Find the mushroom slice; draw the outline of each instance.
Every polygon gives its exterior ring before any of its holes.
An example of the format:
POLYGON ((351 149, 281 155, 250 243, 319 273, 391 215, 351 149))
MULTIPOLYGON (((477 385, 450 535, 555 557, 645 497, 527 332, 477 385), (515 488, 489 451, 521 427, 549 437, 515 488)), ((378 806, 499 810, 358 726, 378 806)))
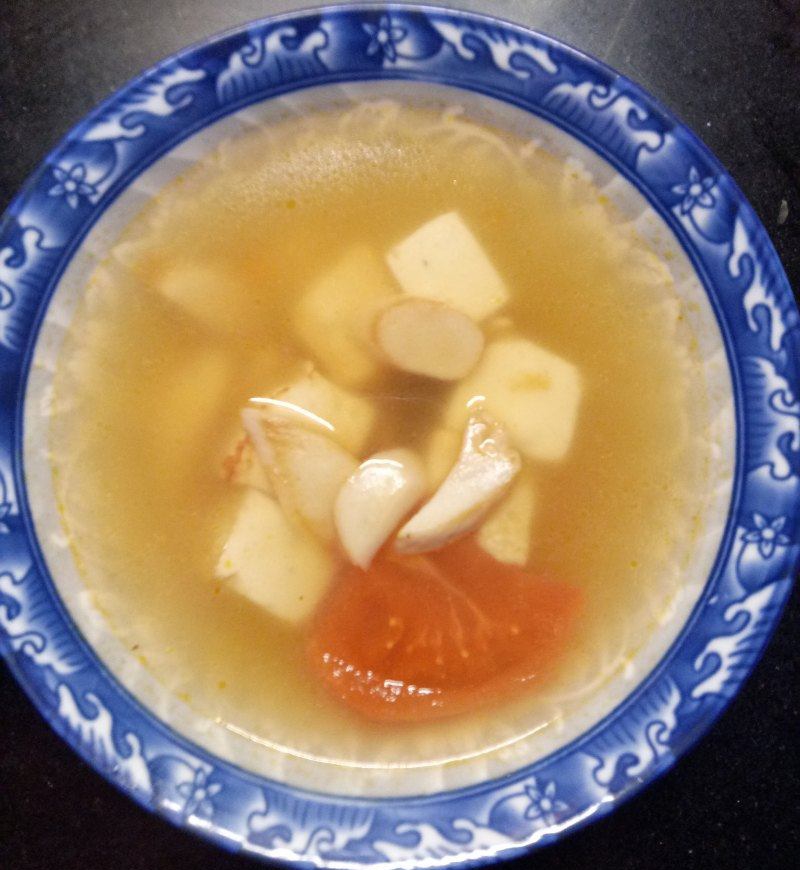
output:
POLYGON ((242 411, 242 422, 268 475, 281 506, 289 519, 299 518, 319 536, 328 540, 334 537, 333 509, 340 487, 358 466, 357 460, 323 432, 286 422, 276 422, 267 418, 256 409, 248 408, 242 411))
POLYGON ((328 423, 332 428, 332 438, 353 454, 361 454, 372 430, 376 414, 373 404, 368 400, 334 383, 315 370, 313 366, 309 366, 302 374, 288 385, 274 394, 274 400, 265 400, 263 411, 265 415, 276 421, 282 420, 297 421, 298 410, 309 412, 323 423, 328 423))
POLYGON ((465 314, 446 305, 421 299, 406 299, 388 306, 377 318, 374 333, 376 342, 387 360, 399 370, 447 381, 457 380, 470 373, 478 361, 484 346, 483 334, 473 320, 465 314))
POLYGON ((511 446, 504 428, 481 410, 474 409, 467 423, 459 458, 435 494, 399 531, 395 545, 398 552, 415 553, 438 549, 475 528, 493 505, 504 493, 520 469, 521 461, 518 452, 511 446))
POLYGON ((409 512, 424 497, 426 486, 424 467, 415 453, 405 448, 379 452, 363 462, 342 486, 335 503, 334 518, 342 547, 352 563, 366 570, 377 552, 409 512))
POLYGON ((268 495, 273 495, 273 488, 267 472, 258 458, 251 439, 240 424, 228 441, 226 449, 219 463, 219 469, 223 480, 237 486, 259 490, 268 495))

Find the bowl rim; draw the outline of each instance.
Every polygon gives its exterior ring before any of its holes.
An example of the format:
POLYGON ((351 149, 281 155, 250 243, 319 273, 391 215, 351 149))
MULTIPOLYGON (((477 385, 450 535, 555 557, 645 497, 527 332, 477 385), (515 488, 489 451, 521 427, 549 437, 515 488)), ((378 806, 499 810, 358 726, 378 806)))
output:
POLYGON ((766 232, 737 186, 702 142, 644 90, 593 57, 549 36, 493 16, 414 3, 364 3, 302 9, 237 26, 178 51, 131 79, 79 122, 43 160, 11 203, 0 223, 0 421, 0 528, 10 545, 0 559, 0 649, 14 675, 48 722, 88 763, 143 806, 230 849, 294 863, 347 867, 366 864, 409 866, 491 862, 550 841, 603 815, 667 770, 714 723, 756 664, 788 598, 800 557, 800 436, 798 311, 791 289, 766 232), (190 134, 254 102, 312 85, 379 79, 417 80, 456 86, 506 101, 546 119, 597 152, 638 189, 671 229, 696 271, 714 309, 726 348, 736 407, 736 469, 727 523, 710 577, 686 622, 660 661, 619 705, 575 740, 507 777, 428 796, 366 799, 317 793, 268 780, 223 761, 177 734, 119 685, 82 637, 54 589, 27 504, 21 448, 23 397, 41 320, 64 269, 103 212, 140 172, 190 134))

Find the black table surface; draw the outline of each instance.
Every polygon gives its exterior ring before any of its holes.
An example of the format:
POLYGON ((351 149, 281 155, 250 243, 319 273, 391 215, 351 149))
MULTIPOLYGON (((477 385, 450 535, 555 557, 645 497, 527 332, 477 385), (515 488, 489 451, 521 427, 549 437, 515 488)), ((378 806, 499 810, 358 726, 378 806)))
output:
MULTIPOLYGON (((455 0, 451 5, 482 9, 538 28, 592 53, 646 87, 701 136, 736 179, 770 233, 794 287, 800 282, 800 0, 455 0)), ((800 680, 797 663, 800 646, 800 604, 795 594, 763 659, 733 704, 702 742, 661 779, 609 817, 548 848, 507 866, 549 868, 786 868, 800 864, 800 680)), ((255 0, 0 0, 0 209, 60 137, 94 105, 144 67, 187 44, 234 25, 293 6, 290 2, 255 0)), ((33 870, 60 868, 139 870, 252 867, 251 862, 219 851, 140 809, 98 776, 49 730, 5 668, 0 666, 0 869, 33 870)))

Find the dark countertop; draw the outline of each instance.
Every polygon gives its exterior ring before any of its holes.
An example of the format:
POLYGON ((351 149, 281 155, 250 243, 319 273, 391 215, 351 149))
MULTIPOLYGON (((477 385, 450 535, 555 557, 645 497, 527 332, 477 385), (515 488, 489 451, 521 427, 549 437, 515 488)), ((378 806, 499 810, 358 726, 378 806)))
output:
MULTIPOLYGON (((456 0, 448 5, 483 8, 539 28, 591 52, 649 89, 700 135, 732 173, 771 234, 793 286, 800 286, 800 0, 456 0)), ((756 672, 716 726, 670 773, 609 817, 515 866, 628 870, 671 868, 789 868, 800 854, 800 676, 800 603, 796 592, 756 672)), ((5 207, 18 187, 55 142, 96 103, 146 65, 206 35, 293 4, 259 0, 0 0, 0 209, 5 207)), ((145 813, 81 762, 39 717, 4 667, 0 668, 0 867, 12 870, 105 870, 154 870, 253 866, 249 862, 229 856, 145 813)))

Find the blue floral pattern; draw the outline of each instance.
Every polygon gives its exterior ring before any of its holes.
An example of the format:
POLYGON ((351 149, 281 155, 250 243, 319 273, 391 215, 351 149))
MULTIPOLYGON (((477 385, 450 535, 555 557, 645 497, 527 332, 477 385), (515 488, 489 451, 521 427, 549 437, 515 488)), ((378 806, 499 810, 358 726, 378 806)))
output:
POLYGON ((6 502, 2 502, 0 505, 0 534, 9 534, 10 530, 9 526, 3 521, 10 511, 10 504, 6 502))
POLYGON ((203 818, 211 818, 214 813, 214 805, 211 799, 222 790, 222 785, 217 782, 210 782, 207 771, 202 768, 197 768, 191 781, 179 783, 176 790, 185 800, 182 812, 186 817, 193 815, 203 818))
POLYGON ((94 185, 86 182, 86 166, 82 163, 78 163, 68 169, 58 166, 53 167, 53 172, 56 182, 48 191, 49 196, 63 197, 71 208, 76 209, 82 197, 89 198, 96 195, 97 191, 94 185))
POLYGON ((396 45, 406 37, 407 29, 393 24, 390 14, 382 16, 377 26, 366 21, 362 26, 370 38, 366 51, 368 56, 379 54, 389 61, 395 61, 397 57, 396 45))
POLYGON ((552 826, 562 819, 568 808, 566 803, 556 797, 556 784, 552 781, 548 782, 541 787, 534 777, 530 784, 525 787, 525 793, 530 802, 525 814, 525 818, 535 820, 547 826, 552 826))
POLYGON ((787 535, 782 533, 787 521, 787 517, 781 516, 770 521, 763 515, 757 512, 753 516, 753 528, 743 534, 743 541, 747 543, 756 543, 760 554, 765 559, 769 559, 778 547, 787 547, 790 543, 790 539, 787 535))
POLYGON ((564 829, 601 815, 671 764, 724 708, 752 667, 777 620, 800 555, 798 520, 800 497, 800 318, 785 276, 762 226, 732 181, 694 136, 631 82, 549 38, 480 16, 432 8, 347 6, 265 20, 183 52, 146 72, 93 112, 66 137, 8 210, 0 227, 0 645, 10 666, 54 728, 89 762, 145 806, 222 844, 256 856, 344 867, 490 861, 551 840, 564 829), (736 493, 716 563, 692 621, 659 666, 615 712, 570 746, 498 781, 430 797, 367 801, 310 793, 251 775, 187 742, 127 694, 91 652, 57 600, 29 529, 36 528, 26 500, 16 402, 25 385, 38 314, 47 304, 73 247, 116 195, 155 158, 196 130, 252 103, 300 87, 368 78, 406 78, 451 84, 494 95, 543 116, 596 149, 615 169, 642 189, 696 265, 724 327, 741 423, 736 493))
POLYGON ((713 176, 701 177, 696 167, 690 168, 688 181, 672 186, 672 192, 682 197, 679 207, 681 214, 687 214, 696 206, 712 209, 716 201, 712 192, 716 182, 713 176))
POLYGON ((5 284, 0 282, 0 310, 10 307, 14 301, 14 295, 10 287, 5 284))

